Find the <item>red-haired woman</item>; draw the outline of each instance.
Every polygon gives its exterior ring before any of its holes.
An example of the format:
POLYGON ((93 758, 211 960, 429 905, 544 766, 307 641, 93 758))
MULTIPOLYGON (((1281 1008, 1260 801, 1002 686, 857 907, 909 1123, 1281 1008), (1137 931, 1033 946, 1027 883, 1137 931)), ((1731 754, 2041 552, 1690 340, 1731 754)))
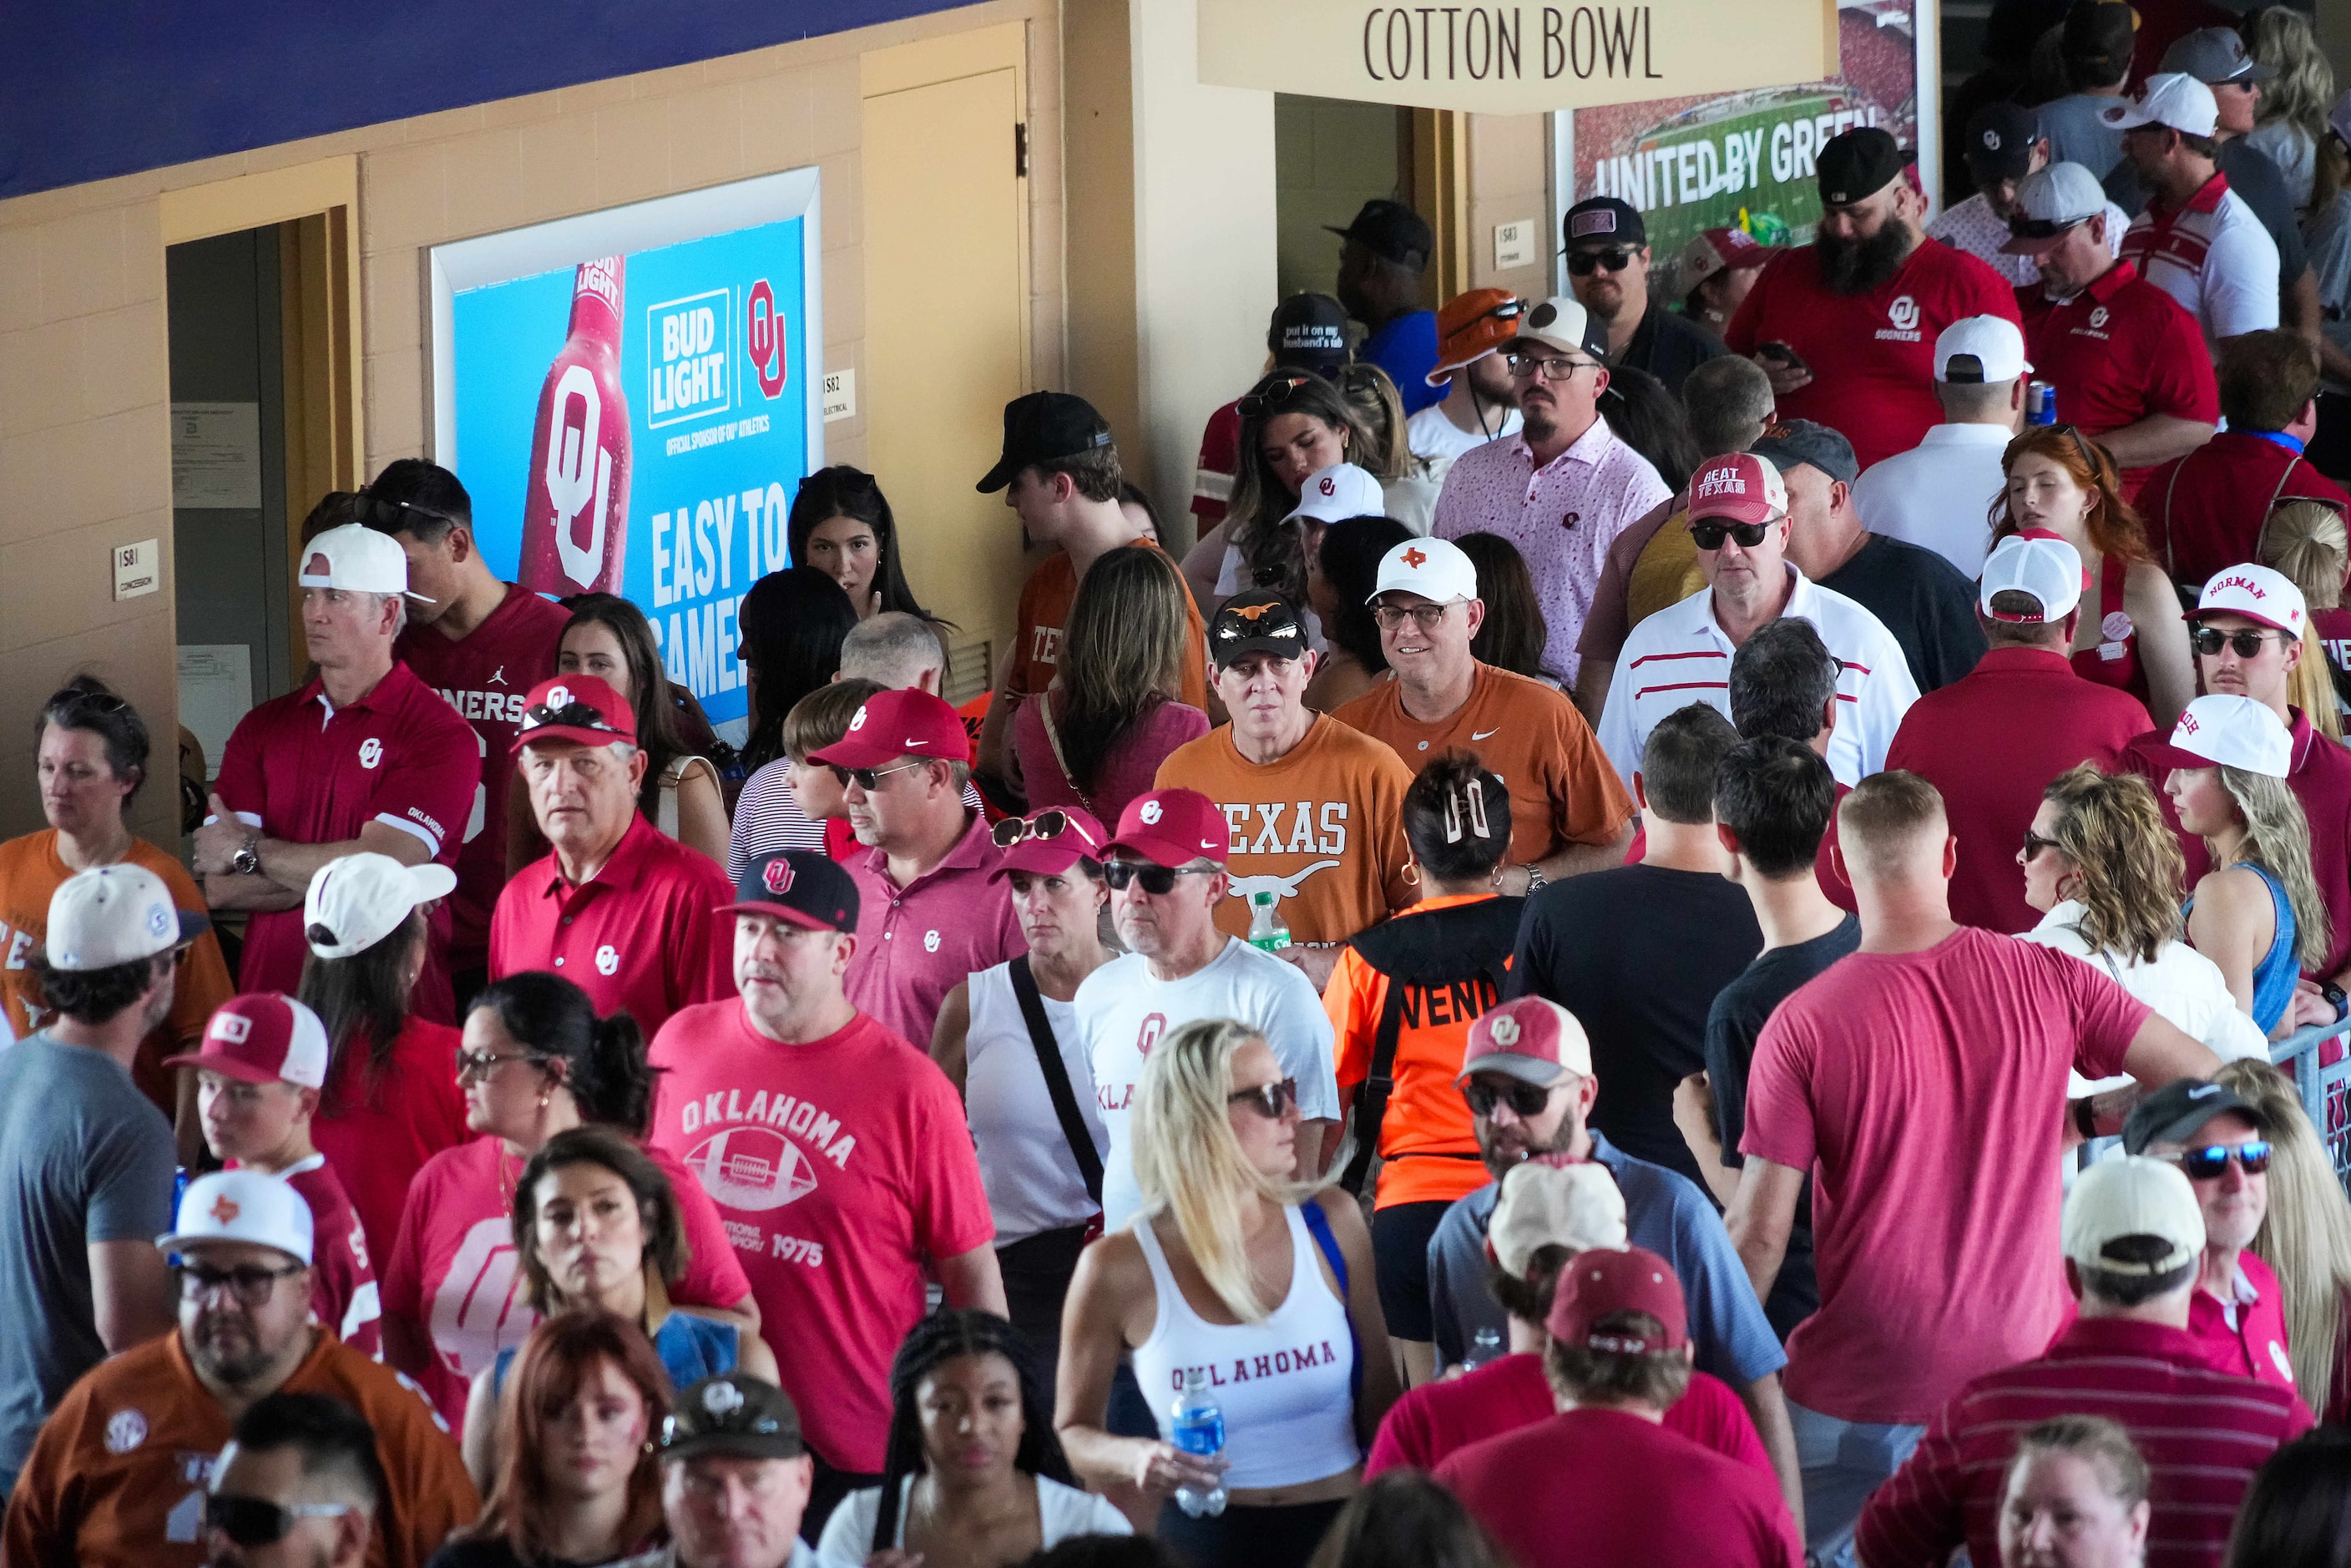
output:
POLYGON ((2006 488, 1991 507, 1994 541, 2017 533, 2042 529, 2064 538, 2080 553, 2086 577, 2071 656, 2076 672, 2087 679, 2127 692, 2147 705, 2158 728, 2168 728, 2194 695, 2195 670, 2179 601, 2164 569, 2151 559, 2140 517, 2120 493, 2119 472, 2112 455, 2069 423, 2030 428, 2009 444, 2002 457, 2006 488))
POLYGON ((489 1500, 477 1521, 436 1552, 427 1568, 536 1568, 647 1564, 663 1555, 659 1461, 649 1440, 669 1410, 668 1379, 643 1332, 616 1313, 576 1309, 548 1318, 533 1331, 514 1364, 511 1390, 501 1406, 501 1462, 489 1500))

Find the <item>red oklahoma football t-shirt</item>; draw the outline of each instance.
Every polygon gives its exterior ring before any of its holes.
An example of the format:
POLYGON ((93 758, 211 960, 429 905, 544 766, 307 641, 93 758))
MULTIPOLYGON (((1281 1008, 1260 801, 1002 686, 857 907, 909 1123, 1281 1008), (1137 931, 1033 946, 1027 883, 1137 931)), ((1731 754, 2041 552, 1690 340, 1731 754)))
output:
MULTIPOLYGON (((226 745, 214 792, 246 825, 281 841, 312 844, 353 841, 370 823, 383 823, 416 838, 435 862, 454 868, 482 770, 476 739, 465 722, 405 664, 397 663, 366 695, 339 710, 329 705, 320 680, 256 707, 238 723, 226 745)), ((239 990, 298 993, 306 946, 302 908, 250 914, 239 977, 239 990)), ((425 965, 412 996, 412 1009, 434 1022, 454 1022, 454 1004, 444 956, 452 926, 448 902, 444 900, 432 910, 425 965)))
POLYGON ((691 1169, 716 1203, 751 1279, 763 1328, 815 1451, 837 1469, 880 1472, 892 1414, 888 1372, 902 1339, 925 1312, 925 1259, 954 1258, 991 1242, 995 1230, 961 1100, 932 1060, 862 1012, 831 1036, 798 1045, 772 1041, 752 1030, 739 998, 683 1009, 664 1026, 649 1054, 663 1076, 651 1141, 691 1169))
POLYGON ((1821 278, 1818 249, 1808 246, 1775 255, 1725 330, 1725 340, 1733 352, 1750 357, 1762 342, 1785 342, 1810 366, 1814 379, 1803 388, 1776 398, 1781 419, 1809 419, 1836 429, 1850 440, 1861 470, 1915 446, 1945 416, 1934 390, 1933 350, 1938 335, 1957 319, 1989 314, 2021 323, 2014 290, 1982 261, 1930 238, 1918 246, 1890 280, 1863 294, 1843 295, 1832 291, 1821 278))
POLYGON ((434 627, 411 622, 395 645, 395 654, 448 703, 475 733, 482 773, 463 831, 455 868, 459 881, 453 897, 450 966, 454 971, 479 970, 486 965, 490 915, 506 878, 507 795, 517 763, 512 748, 529 689, 555 673, 559 641, 570 614, 562 606, 517 584, 507 584, 505 601, 465 637, 453 640, 434 627))

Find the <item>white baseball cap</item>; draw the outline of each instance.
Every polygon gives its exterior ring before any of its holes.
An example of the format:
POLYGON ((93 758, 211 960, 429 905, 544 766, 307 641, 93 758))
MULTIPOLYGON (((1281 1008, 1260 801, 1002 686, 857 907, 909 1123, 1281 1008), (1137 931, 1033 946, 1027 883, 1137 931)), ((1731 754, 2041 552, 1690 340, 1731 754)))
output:
POLYGON ((2078 1176, 2064 1202, 2061 1232, 2062 1255, 2081 1267, 2118 1274, 2158 1276, 2181 1267, 2199 1257, 2207 1241, 2203 1218, 2194 1189, 2183 1173, 2169 1162, 2142 1155, 2119 1155, 2095 1162, 2078 1176), (2120 1261, 2105 1256, 2106 1246, 2126 1237, 2154 1237, 2169 1244, 2169 1251, 2153 1261, 2120 1261))
POLYGON ((192 1244, 211 1241, 250 1243, 268 1247, 287 1254, 307 1267, 313 1262, 314 1218, 307 1202, 284 1178, 255 1170, 240 1169, 211 1173, 193 1180, 181 1198, 174 1228, 155 1242, 165 1253, 178 1251, 192 1244))
POLYGON ((348 524, 323 531, 303 546, 303 563, 298 578, 298 586, 382 594, 404 594, 427 604, 434 601, 409 591, 407 559, 397 539, 358 524, 348 524))
POLYGON ((1515 344, 1531 342, 1561 352, 1576 353, 1596 361, 1604 361, 1604 353, 1593 346, 1593 326, 1585 307, 1572 296, 1552 296, 1536 304, 1520 316, 1511 343, 1504 346, 1506 353, 1515 344))
POLYGON ((1385 498, 1379 482, 1364 469, 1344 461, 1322 469, 1308 477, 1301 488, 1300 501, 1282 521, 1308 517, 1328 524, 1360 517, 1385 516, 1385 498))
POLYGON ((1575 1253, 1599 1248, 1621 1250, 1628 1244, 1625 1198, 1607 1167, 1593 1162, 1557 1166, 1531 1161, 1506 1171, 1488 1232, 1488 1252, 1507 1272, 1523 1279, 1534 1252, 1545 1246, 1562 1246, 1575 1253))
POLYGON ((1998 316, 1980 315, 1956 320, 1938 336, 1934 352, 1934 375, 1937 382, 1959 384, 2000 384, 2011 382, 2033 369, 2027 358, 2022 331, 2014 322, 1998 316))
POLYGON ((2217 764, 2283 779, 2291 771, 2294 747, 2291 733, 2269 706, 2248 696, 2217 694, 2195 698, 2182 714, 2168 739, 2169 760, 2175 768, 2203 768, 2217 764))
POLYGON ((2100 110, 2099 119, 2109 129, 2126 131, 2149 125, 2158 125, 2207 139, 2214 135, 2218 122, 2217 102, 2209 86, 2191 76, 2175 71, 2150 76, 2137 99, 2122 99, 2100 110))
POLYGON ((2185 617, 2192 622, 2211 614, 2235 614, 2300 638, 2307 622, 2306 601, 2297 586, 2282 573, 2262 565, 2248 563, 2230 567, 2213 575, 2203 587, 2196 608, 2185 617))
POLYGON ((2085 166, 2069 162, 2057 162, 2028 175, 2018 188, 2017 210, 2010 222, 2011 237, 2001 247, 2003 254, 2038 256, 2054 248, 2074 225, 2106 212, 2107 201, 2099 181, 2085 166))
POLYGON ((162 1065, 210 1071, 240 1082, 254 1084, 282 1082, 314 1089, 324 1087, 331 1051, 322 1021, 307 1004, 277 992, 254 992, 234 997, 213 1012, 198 1051, 165 1058, 162 1065))
POLYGON ((2034 528, 2002 538, 1988 556, 1980 578, 1979 605, 1985 617, 2011 624, 2045 624, 2061 621, 2078 606, 2087 576, 2078 551, 2071 543, 2053 532, 2034 528), (2016 591, 2032 596, 2041 606, 2038 615, 2026 616, 1996 612, 1991 605, 1996 593, 2016 591))
POLYGON ((457 885, 455 871, 433 862, 409 868, 384 853, 360 852, 331 860, 312 877, 304 899, 304 932, 323 926, 331 936, 328 941, 310 936, 310 950, 321 958, 343 958, 363 952, 397 928, 417 904, 447 896, 457 885))
POLYGON ((60 883, 49 901, 44 952, 47 964, 61 971, 89 972, 149 958, 191 941, 211 927, 207 914, 176 910, 167 884, 152 872, 136 864, 123 863, 85 870, 60 883))
POLYGON ((1408 539, 1390 549, 1379 564, 1374 591, 1365 601, 1369 604, 1387 591, 1410 591, 1438 604, 1478 599, 1477 575, 1471 559, 1451 541, 1431 538, 1408 539))

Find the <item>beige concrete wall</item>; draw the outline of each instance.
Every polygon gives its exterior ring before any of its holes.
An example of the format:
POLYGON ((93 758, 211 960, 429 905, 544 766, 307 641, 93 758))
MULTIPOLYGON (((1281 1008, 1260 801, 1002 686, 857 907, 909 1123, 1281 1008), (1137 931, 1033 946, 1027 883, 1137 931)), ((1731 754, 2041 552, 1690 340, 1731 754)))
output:
POLYGON ((1410 171, 1401 165, 1403 110, 1389 105, 1278 95, 1275 101, 1278 172, 1282 200, 1278 241, 1278 286, 1282 298, 1301 291, 1332 292, 1341 242, 1325 226, 1346 226, 1366 200, 1405 196, 1410 171))
MULTIPOLYGON (((1033 372, 1039 385, 1061 385, 1064 374, 1059 0, 993 0, 935 16, 19 198, 0 204, 0 836, 37 827, 29 728, 40 697, 78 669, 91 669, 118 685, 151 719, 163 771, 172 766, 175 676, 162 193, 331 156, 357 154, 365 467, 426 447, 424 249, 435 244, 812 162, 823 170, 825 369, 857 367, 866 317, 858 176, 861 51, 1016 20, 1029 25, 1033 372), (110 547, 152 537, 164 542, 162 591, 120 605, 111 601, 110 547)), ((862 462, 870 410, 862 403, 856 418, 826 427, 832 460, 862 462)), ((172 791, 156 786, 138 802, 139 831, 172 842, 172 791)))
POLYGON ((1503 116, 1469 115, 1468 214, 1471 287, 1505 288, 1523 298, 1540 299, 1552 292, 1551 259, 1561 242, 1551 228, 1548 176, 1551 141, 1546 115, 1503 116), (1533 260, 1528 265, 1500 270, 1495 267, 1494 230, 1498 225, 1531 219, 1534 232, 1533 260))

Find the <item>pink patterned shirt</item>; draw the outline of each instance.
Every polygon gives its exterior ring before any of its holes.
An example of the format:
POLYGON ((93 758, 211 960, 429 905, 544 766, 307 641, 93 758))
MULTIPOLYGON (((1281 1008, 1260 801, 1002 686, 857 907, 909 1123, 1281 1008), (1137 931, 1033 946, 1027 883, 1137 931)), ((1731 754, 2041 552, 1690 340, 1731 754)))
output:
POLYGON ((1616 437, 1604 420, 1596 417, 1588 430, 1554 460, 1538 469, 1523 433, 1488 443, 1458 457, 1448 472, 1436 507, 1435 535, 1449 540, 1484 530, 1510 541, 1526 560, 1548 625, 1543 664, 1572 685, 1579 668, 1576 644, 1609 549, 1619 534, 1673 493, 1648 461, 1616 437))

